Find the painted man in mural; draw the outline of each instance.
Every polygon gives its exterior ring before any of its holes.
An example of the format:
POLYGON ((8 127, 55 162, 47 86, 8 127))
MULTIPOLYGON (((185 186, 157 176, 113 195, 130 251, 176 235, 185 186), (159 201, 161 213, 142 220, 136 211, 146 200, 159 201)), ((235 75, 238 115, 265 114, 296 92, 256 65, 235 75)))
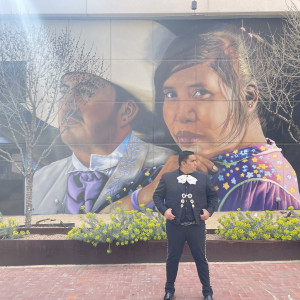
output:
POLYGON ((132 189, 138 189, 150 183, 154 179, 174 151, 144 142, 143 137, 151 139, 153 132, 153 83, 153 66, 151 62, 157 53, 163 53, 173 36, 166 28, 152 21, 113 21, 111 22, 97 22, 94 26, 83 23, 81 29, 86 40, 98 45, 99 55, 104 51, 109 72, 108 76, 95 73, 76 71, 67 72, 61 79, 61 98, 59 102, 59 124, 62 140, 73 152, 72 156, 59 160, 39 170, 34 177, 33 190, 33 214, 47 214, 66 213, 77 214, 81 212, 80 207, 84 205, 86 211, 99 212, 111 202, 121 199, 121 193, 125 184, 129 183, 132 189), (161 38, 152 39, 153 32, 157 33, 161 38), (150 132, 149 136, 145 135, 145 131, 150 132), (110 43, 106 43, 108 39, 112 39, 110 43))
POLYGON ((79 214, 81 205, 85 205, 86 211, 97 212, 109 204, 106 198, 111 197, 112 201, 116 200, 115 196, 123 186, 125 182, 133 182, 138 186, 144 186, 157 174, 161 165, 165 162, 172 152, 169 150, 146 143, 139 139, 133 131, 143 127, 140 120, 145 121, 147 112, 142 103, 131 94, 122 88, 94 74, 77 72, 65 74, 61 80, 61 90, 62 94, 59 107, 59 125, 63 142, 72 150, 73 155, 53 163, 37 172, 34 179, 33 200, 33 214, 47 214, 64 213, 79 214), (144 176, 145 172, 149 176, 144 176))
MULTIPOLYGON (((239 208, 243 210, 263 210, 286 209, 290 206, 300 210, 300 199, 296 174, 292 167, 282 154, 281 149, 276 146, 275 142, 265 137, 262 128, 259 116, 259 92, 249 70, 245 59, 246 55, 246 49, 237 35, 230 30, 222 30, 201 34, 185 34, 172 42, 155 74, 156 96, 157 105, 174 140, 182 150, 191 150, 198 154, 199 169, 211 172, 211 179, 218 193, 218 211, 225 211, 235 210, 239 208)), ((144 190, 140 190, 134 203, 145 204, 150 203, 151 187, 153 192, 157 183, 154 182, 144 190)), ((162 172, 174 170, 179 167, 175 159, 171 157, 162 172)), ((130 208, 129 202, 124 203, 130 208)))

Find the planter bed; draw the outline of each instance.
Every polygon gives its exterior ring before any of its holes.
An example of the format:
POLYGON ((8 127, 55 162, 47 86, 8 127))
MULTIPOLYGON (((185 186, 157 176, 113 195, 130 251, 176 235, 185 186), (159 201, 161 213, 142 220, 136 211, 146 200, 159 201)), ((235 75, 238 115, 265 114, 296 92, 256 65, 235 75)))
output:
MULTIPOLYGON (((140 263, 158 263, 165 262, 166 257, 167 245, 167 241, 157 241, 139 242, 132 245, 122 246, 111 245, 112 254, 107 254, 108 244, 100 244, 96 247, 81 241, 59 240, 19 240, 0 240, 0 266, 34 265, 71 264, 117 264, 140 263)), ((295 260, 300 260, 300 241, 237 241, 217 240, 207 240, 207 257, 210 262, 231 262, 254 261, 295 260)), ((186 244, 181 261, 190 263, 193 259, 186 244)), ((66 233, 69 229, 65 228, 61 228, 59 233, 66 233)))
POLYGON ((49 235, 60 234, 67 235, 67 233, 75 226, 71 227, 67 228, 68 227, 49 227, 37 226, 33 226, 35 227, 27 228, 21 227, 20 226, 19 231, 23 230, 24 231, 29 230, 30 232, 30 234, 49 235))

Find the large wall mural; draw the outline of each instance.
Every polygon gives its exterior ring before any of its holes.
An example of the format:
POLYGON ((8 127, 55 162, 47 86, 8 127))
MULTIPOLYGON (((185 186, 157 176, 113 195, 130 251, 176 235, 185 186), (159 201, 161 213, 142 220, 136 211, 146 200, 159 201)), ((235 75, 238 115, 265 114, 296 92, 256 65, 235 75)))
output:
MULTIPOLYGON (((33 214, 80 213, 82 205, 90 212, 106 212, 112 202, 121 201, 125 208, 139 210, 141 204, 154 209, 152 195, 163 173, 178 168, 176 152, 183 150, 192 150, 197 154, 199 171, 208 172, 219 196, 218 211, 245 210, 265 210, 286 209, 290 206, 300 210, 299 185, 296 178, 300 176, 300 145, 290 138, 286 126, 267 113, 262 102, 260 87, 253 73, 251 45, 255 32, 263 35, 270 28, 280 32, 281 20, 248 19, 242 20, 230 20, 189 21, 177 20, 156 22, 135 20, 117 21, 45 21, 45 25, 56 31, 68 26, 74 36, 80 36, 88 47, 94 48, 101 63, 99 69, 67 69, 60 78, 60 93, 56 106, 57 116, 44 134, 43 141, 34 154, 37 158, 44 144, 50 143, 54 134, 61 133, 50 154, 39 167, 33 179, 33 214)), ((0 212, 11 215, 24 214, 24 179, 11 164, 0 159, 0 212)), ((17 160, 18 152, 13 146, 9 132, 0 128, 0 147, 11 147, 17 160)), ((294 120, 299 126, 300 112, 299 107, 294 120)))

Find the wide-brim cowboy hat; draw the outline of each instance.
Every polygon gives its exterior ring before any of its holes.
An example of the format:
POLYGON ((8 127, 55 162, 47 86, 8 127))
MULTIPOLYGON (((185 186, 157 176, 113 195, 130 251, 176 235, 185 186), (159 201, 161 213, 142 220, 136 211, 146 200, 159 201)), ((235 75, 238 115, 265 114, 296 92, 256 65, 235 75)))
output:
MULTIPOLYGON (((103 63, 101 69, 93 69, 91 72, 123 88, 130 93, 145 105, 149 111, 154 111, 154 103, 155 92, 153 80, 155 68, 160 61, 167 47, 174 38, 174 34, 160 24, 156 22, 148 20, 100 20, 93 21, 87 20, 61 21, 47 20, 42 23, 52 30, 59 32, 68 28, 76 40, 79 36, 81 42, 84 43, 86 51, 94 50, 96 55, 103 63)), ((79 72, 83 70, 76 69, 76 63, 65 70, 65 72, 79 72)), ((57 126, 57 122, 55 119, 52 125, 57 126)), ((78 59, 78 57, 74 57, 74 60, 78 59)), ((42 113, 40 118, 43 119, 42 113)))

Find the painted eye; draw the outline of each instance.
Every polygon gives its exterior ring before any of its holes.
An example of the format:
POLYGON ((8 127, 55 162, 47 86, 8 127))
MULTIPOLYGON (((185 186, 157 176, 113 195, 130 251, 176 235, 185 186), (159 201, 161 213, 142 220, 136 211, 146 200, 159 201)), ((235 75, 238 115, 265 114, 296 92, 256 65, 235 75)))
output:
POLYGON ((177 96, 176 92, 170 91, 166 91, 168 92, 164 92, 164 98, 173 99, 171 98, 176 98, 177 96))
POLYGON ((196 90, 194 94, 194 96, 200 97, 205 95, 209 92, 208 91, 203 89, 201 90, 196 90))
POLYGON ((62 95, 64 95, 68 93, 68 88, 66 87, 60 87, 59 93, 62 95))

